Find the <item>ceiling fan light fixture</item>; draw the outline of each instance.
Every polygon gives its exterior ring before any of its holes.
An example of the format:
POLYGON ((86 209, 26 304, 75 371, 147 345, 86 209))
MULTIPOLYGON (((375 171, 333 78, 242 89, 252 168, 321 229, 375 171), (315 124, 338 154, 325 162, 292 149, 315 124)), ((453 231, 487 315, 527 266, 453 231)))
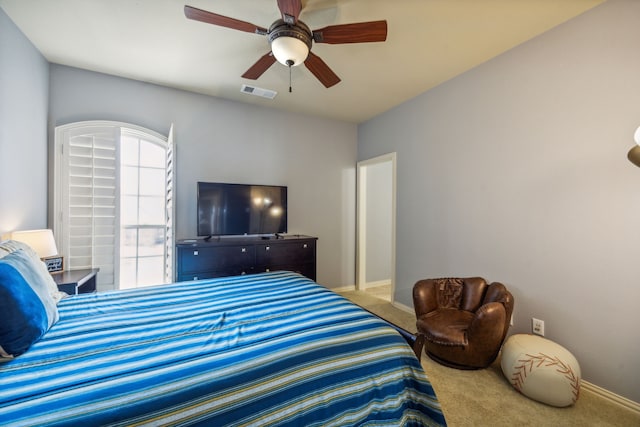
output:
POLYGON ((303 63, 307 59, 312 43, 312 37, 311 32, 305 24, 300 21, 293 25, 286 24, 283 20, 278 20, 269 28, 268 37, 272 52, 277 61, 286 66, 297 66, 303 63))
POLYGON ((296 38, 283 36, 276 39, 271 43, 271 49, 277 61, 286 66, 289 66, 289 61, 291 61, 293 66, 297 66, 303 63, 306 59, 310 50, 305 43, 296 38))

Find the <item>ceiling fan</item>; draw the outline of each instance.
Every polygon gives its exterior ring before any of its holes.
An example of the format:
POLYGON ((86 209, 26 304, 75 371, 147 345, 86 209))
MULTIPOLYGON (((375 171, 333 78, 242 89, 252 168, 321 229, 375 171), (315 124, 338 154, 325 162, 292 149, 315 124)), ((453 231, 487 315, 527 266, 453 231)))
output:
POLYGON ((272 23, 268 29, 243 21, 185 5, 184 12, 187 18, 237 30, 262 35, 266 35, 270 44, 271 51, 264 55, 241 76, 245 78, 256 80, 272 65, 277 61, 290 68, 304 63, 311 73, 327 88, 339 83, 340 79, 321 58, 311 52, 312 42, 334 44, 377 42, 385 41, 387 34, 387 24, 386 20, 328 26, 317 30, 311 31, 305 23, 298 19, 302 9, 301 0, 277 0, 278 7, 283 17, 272 23))

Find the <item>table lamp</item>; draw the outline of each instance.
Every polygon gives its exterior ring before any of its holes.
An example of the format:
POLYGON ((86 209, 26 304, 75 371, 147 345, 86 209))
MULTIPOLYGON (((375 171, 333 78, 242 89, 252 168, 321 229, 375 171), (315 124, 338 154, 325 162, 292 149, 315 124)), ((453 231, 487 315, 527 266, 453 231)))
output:
POLYGON ((11 239, 22 242, 30 246, 45 263, 50 272, 59 272, 63 270, 63 257, 58 255, 58 251, 52 230, 48 229, 41 229, 37 230, 29 230, 15 231, 9 234, 11 239))

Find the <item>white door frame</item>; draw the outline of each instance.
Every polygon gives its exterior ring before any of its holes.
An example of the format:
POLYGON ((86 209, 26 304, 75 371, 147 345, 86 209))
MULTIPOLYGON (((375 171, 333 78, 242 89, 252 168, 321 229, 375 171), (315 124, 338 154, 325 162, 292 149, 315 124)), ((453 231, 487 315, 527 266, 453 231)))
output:
POLYGON ((391 275, 390 279, 391 283, 391 303, 394 302, 396 267, 396 184, 397 168, 396 153, 393 152, 370 159, 357 162, 357 233, 356 256, 356 290, 364 290, 366 283, 366 240, 367 238, 366 234, 367 214, 366 209, 367 203, 367 190, 366 167, 382 163, 391 162, 392 169, 391 184, 392 197, 391 228, 391 250, 390 271, 391 275))

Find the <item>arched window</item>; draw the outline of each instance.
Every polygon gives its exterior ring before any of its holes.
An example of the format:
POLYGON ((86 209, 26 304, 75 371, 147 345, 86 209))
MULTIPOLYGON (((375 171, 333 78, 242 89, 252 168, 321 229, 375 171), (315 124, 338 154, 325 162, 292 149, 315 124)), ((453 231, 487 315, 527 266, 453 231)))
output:
POLYGON ((167 137, 134 125, 115 122, 93 121, 73 123, 56 128, 55 157, 54 207, 56 215, 54 231, 61 253, 65 258, 65 269, 100 268, 98 279, 98 290, 130 288, 173 281, 173 175, 174 171, 172 133, 167 137))

